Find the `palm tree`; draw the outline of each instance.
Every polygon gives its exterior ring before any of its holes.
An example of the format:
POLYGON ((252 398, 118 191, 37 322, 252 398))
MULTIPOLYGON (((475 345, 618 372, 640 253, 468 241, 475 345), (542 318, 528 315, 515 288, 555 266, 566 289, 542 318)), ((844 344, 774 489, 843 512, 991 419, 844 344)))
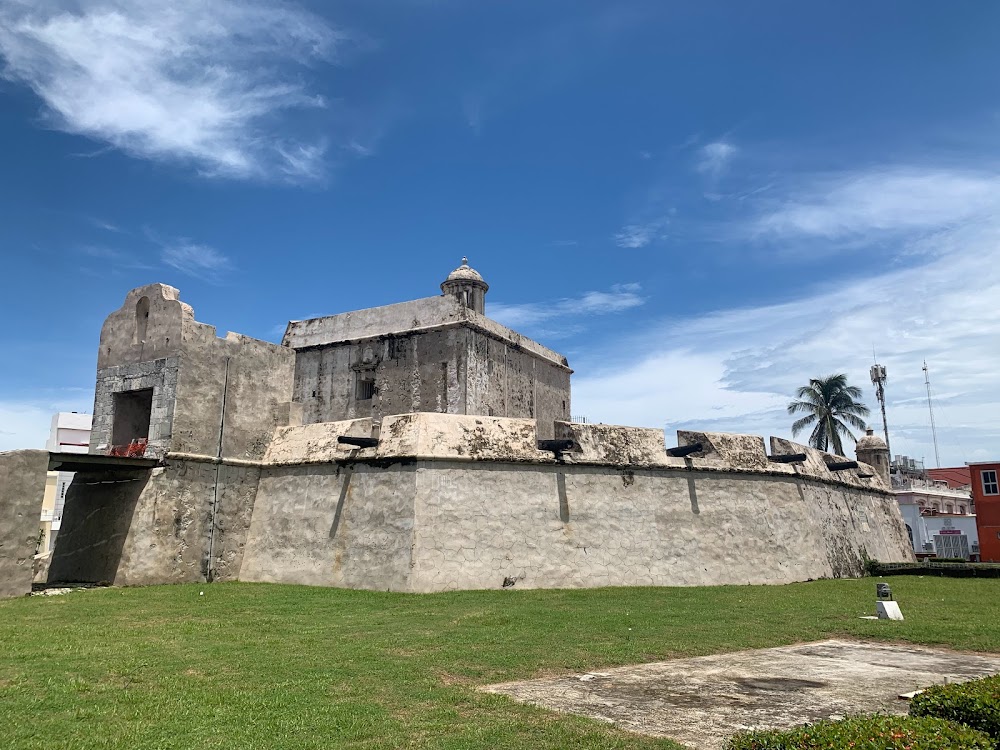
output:
POLYGON ((868 415, 869 409, 861 402, 862 392, 860 388, 848 385, 845 373, 821 378, 810 379, 809 385, 798 389, 796 393, 797 399, 788 404, 787 410, 790 415, 801 413, 807 414, 793 423, 792 430, 793 436, 810 426, 815 425, 808 441, 812 447, 826 451, 832 447, 834 453, 844 456, 842 434, 856 440, 847 425, 863 430, 867 426, 863 417, 868 415))

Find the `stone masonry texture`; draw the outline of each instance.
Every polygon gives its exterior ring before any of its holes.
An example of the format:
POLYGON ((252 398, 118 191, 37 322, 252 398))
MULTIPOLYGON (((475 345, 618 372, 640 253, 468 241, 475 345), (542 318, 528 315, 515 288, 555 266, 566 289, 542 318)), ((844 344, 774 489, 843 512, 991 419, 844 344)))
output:
POLYGON ((41 512, 48 462, 48 452, 39 450, 23 450, 0 453, 0 598, 30 594, 33 575, 33 558, 39 534, 41 512))

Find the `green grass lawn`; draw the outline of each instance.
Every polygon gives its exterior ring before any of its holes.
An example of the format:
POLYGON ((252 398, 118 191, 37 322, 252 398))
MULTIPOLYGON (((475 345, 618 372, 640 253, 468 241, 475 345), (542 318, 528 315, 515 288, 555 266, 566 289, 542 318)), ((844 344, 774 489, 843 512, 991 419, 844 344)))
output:
POLYGON ((1000 651, 1000 580, 898 577, 889 579, 907 621, 898 623, 859 620, 874 610, 874 580, 821 581, 778 587, 653 588, 539 591, 521 590, 410 595, 243 583, 94 590, 0 602, 0 747, 9 748, 439 748, 678 748, 674 743, 641 738, 595 721, 551 713, 474 690, 477 685, 549 674, 843 636, 942 645, 965 650, 1000 651))

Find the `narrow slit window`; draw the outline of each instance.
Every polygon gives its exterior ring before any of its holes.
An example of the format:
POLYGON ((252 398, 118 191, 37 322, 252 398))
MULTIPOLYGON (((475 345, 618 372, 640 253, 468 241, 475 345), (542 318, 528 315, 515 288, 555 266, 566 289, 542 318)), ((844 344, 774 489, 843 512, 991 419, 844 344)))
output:
POLYGON ((140 344, 145 343, 147 332, 150 306, 150 302, 149 298, 144 296, 138 300, 136 305, 135 316, 134 344, 140 344))
POLYGON ((359 376, 356 388, 356 398, 359 400, 370 400, 374 397, 376 389, 374 377, 369 376, 359 376))

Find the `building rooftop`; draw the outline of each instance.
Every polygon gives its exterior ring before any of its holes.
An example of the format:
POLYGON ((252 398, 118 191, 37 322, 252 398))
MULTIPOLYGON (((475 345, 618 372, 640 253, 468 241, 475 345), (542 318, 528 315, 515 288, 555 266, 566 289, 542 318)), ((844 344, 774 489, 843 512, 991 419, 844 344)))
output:
POLYGON ((868 428, 865 435, 860 438, 856 444, 856 450, 870 450, 874 449, 889 450, 884 440, 875 434, 872 428, 868 428))
POLYGON ((281 344, 296 349, 305 349, 392 335, 403 335, 415 332, 462 326, 473 328, 569 370, 566 357, 462 305, 452 296, 437 296, 306 320, 289 322, 281 344))
POLYGON ((480 282, 485 285, 486 283, 480 273, 468 265, 468 259, 463 256, 461 265, 450 273, 446 279, 446 282, 450 281, 463 280, 475 281, 480 282))
POLYGON ((971 473, 968 466, 962 467, 951 467, 932 469, 926 471, 928 478, 933 480, 946 482, 949 488, 957 489, 971 485, 971 473))

